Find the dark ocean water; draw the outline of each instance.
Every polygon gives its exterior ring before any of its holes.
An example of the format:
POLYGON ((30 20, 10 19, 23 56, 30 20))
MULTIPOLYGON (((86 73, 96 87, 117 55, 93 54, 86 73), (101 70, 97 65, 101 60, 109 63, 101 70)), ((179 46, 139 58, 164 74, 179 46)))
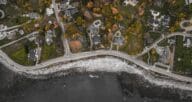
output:
POLYGON ((43 80, 39 80, 29 79, 22 76, 16 74, 10 71, 1 65, 0 66, 0 102, 192 102, 191 97, 189 96, 192 92, 184 91, 176 89, 170 88, 163 88, 159 86, 154 85, 146 81, 140 76, 132 74, 122 73, 91 73, 91 74, 99 76, 99 78, 89 78, 90 73, 74 73, 70 75, 43 80))

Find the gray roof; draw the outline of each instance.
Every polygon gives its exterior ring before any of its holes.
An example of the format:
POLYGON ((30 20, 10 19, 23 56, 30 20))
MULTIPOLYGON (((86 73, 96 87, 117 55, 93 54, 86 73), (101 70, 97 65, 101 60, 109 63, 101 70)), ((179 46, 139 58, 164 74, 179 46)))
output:
POLYGON ((98 35, 94 35, 92 38, 94 45, 97 45, 101 43, 101 37, 98 35))
POLYGON ((29 60, 36 61, 36 50, 35 49, 31 49, 30 51, 29 49, 29 53, 28 56, 29 60))
POLYGON ((124 41, 123 37, 121 36, 119 37, 114 37, 114 41, 113 41, 115 45, 123 45, 124 41))

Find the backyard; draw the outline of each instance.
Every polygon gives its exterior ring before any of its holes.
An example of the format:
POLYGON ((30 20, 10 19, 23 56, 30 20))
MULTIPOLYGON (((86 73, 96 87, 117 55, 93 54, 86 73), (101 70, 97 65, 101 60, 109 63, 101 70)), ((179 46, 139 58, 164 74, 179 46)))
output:
POLYGON ((176 48, 175 57, 174 61, 175 59, 174 66, 174 71, 177 73, 186 74, 186 72, 192 73, 192 48, 187 48, 183 46, 183 37, 178 36, 176 39, 176 48))

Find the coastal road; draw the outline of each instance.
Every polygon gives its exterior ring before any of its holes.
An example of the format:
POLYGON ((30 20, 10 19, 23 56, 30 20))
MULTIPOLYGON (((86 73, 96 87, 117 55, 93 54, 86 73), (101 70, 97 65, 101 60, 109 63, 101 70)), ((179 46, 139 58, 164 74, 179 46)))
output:
MULTIPOLYGON (((16 63, 8 57, 5 53, 0 50, 0 61, 5 65, 11 70, 17 73, 23 74, 24 73, 30 76, 34 76, 43 75, 45 71, 46 71, 48 66, 55 64, 69 62, 79 60, 86 58, 95 57, 101 55, 106 56, 110 56, 117 57, 121 59, 129 61, 140 67, 145 69, 146 70, 154 72, 171 77, 172 78, 176 79, 181 81, 192 82, 192 78, 183 76, 169 72, 167 72, 167 70, 162 69, 152 66, 149 65, 145 63, 144 62, 134 58, 130 56, 125 53, 120 52, 116 51, 102 50, 86 52, 84 52, 76 54, 72 54, 69 56, 61 57, 57 58, 44 62, 41 63, 36 65, 37 66, 23 66, 16 63)), ((52 71, 49 72, 49 74, 51 74, 58 71, 60 71, 55 68, 53 68, 52 71)), ((62 70, 66 70, 68 69, 64 69, 62 70)))

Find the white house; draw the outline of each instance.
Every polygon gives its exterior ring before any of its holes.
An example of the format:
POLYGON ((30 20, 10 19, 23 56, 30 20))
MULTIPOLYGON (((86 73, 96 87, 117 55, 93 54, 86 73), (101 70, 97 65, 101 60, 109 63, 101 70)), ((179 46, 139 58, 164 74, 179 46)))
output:
POLYGON ((134 6, 136 6, 139 1, 137 0, 124 0, 123 5, 125 6, 129 5, 134 6))
POLYGON ((53 8, 46 8, 46 13, 48 16, 52 16, 50 15, 54 14, 53 8))
POLYGON ((192 45, 191 39, 187 38, 186 40, 185 38, 185 41, 183 45, 185 47, 190 48, 192 45))

